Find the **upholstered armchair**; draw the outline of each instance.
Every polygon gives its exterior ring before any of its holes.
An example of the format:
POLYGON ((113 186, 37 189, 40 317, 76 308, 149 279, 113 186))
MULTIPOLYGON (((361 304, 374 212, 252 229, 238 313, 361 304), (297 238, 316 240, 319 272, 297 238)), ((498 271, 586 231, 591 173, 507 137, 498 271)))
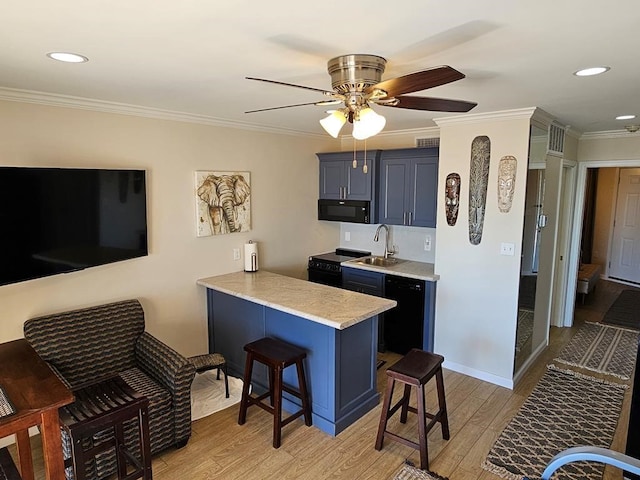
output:
MULTIPOLYGON (((191 433, 191 416, 190 391, 195 369, 187 359, 145 331, 144 311, 138 300, 128 300, 29 319, 24 325, 24 335, 37 352, 53 369, 60 378, 72 389, 117 373, 134 389, 149 398, 149 418, 152 455, 172 446, 180 447, 186 445, 191 433)), ((97 456, 88 470, 100 478, 115 471, 115 455, 110 451, 97 456)), ((67 458, 70 454, 70 443, 63 432, 63 448, 67 458)), ((131 428, 126 440, 135 443, 135 434, 131 428)), ((66 478, 72 478, 72 472, 68 469, 66 478)), ((92 441, 100 441, 97 434, 92 441)))

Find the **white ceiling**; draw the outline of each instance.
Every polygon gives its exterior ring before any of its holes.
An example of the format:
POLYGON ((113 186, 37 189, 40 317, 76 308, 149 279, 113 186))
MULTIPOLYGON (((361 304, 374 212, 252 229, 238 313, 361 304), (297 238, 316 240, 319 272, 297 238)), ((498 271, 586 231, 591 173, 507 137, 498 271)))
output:
MULTIPOLYGON (((467 75, 463 80, 414 94, 478 102, 471 114, 537 106, 580 132, 622 130, 625 124, 640 123, 639 64, 636 51, 640 18, 639 0, 538 0, 530 3, 517 0, 446 0, 346 1, 326 0, 316 3, 301 0, 27 0, 4 2, 1 10, 0 49, 0 88, 42 92, 180 112, 210 120, 316 134, 324 134, 318 122, 327 107, 309 106, 246 114, 247 110, 323 100, 322 96, 311 91, 246 80, 247 75, 330 90, 331 84, 325 62, 335 56, 353 53, 376 54, 389 60, 382 80, 440 65, 449 65, 467 75), (50 51, 72 51, 90 58, 86 64, 62 64, 44 56, 50 51), (571 74, 581 68, 600 65, 611 66, 609 73, 582 79, 571 74), (637 114, 639 118, 625 122, 614 120, 619 114, 637 114)), ((377 111, 387 117, 385 132, 434 126, 432 119, 455 114, 378 107, 377 111)))

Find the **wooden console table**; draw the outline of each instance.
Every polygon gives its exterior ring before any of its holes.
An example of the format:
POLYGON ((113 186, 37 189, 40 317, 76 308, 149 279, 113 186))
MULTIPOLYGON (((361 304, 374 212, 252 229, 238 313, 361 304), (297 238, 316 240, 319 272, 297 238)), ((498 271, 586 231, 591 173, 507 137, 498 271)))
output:
POLYGON ((0 344, 0 383, 16 410, 14 414, 0 418, 0 438, 15 434, 22 480, 34 480, 34 471, 28 429, 33 426, 40 425, 41 432, 46 480, 65 480, 64 465, 59 422, 58 408, 73 402, 74 398, 72 393, 38 355, 24 338, 0 344))

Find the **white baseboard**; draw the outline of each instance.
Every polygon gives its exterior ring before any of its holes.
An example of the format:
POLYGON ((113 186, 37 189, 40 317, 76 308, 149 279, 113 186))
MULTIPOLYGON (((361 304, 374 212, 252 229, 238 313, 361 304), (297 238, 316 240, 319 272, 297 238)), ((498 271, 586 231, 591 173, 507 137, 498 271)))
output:
POLYGON ((513 379, 501 377, 471 368, 470 367, 445 360, 443 364, 444 368, 473 377, 493 384, 513 390, 513 379))

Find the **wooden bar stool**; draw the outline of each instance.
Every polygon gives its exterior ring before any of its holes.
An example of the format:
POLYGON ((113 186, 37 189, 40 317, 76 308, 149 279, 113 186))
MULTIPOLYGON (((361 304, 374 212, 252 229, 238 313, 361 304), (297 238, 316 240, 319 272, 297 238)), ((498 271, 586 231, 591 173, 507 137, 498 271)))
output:
POLYGON ((273 448, 279 448, 281 443, 281 431, 283 427, 295 419, 303 415, 307 426, 312 426, 311 410, 304 372, 303 361, 306 356, 306 352, 298 347, 273 338, 266 337, 245 345, 244 349, 247 353, 244 376, 244 381, 239 414, 238 424, 243 425, 246 420, 247 408, 251 405, 257 405, 274 416, 273 433, 273 448), (260 396, 252 397, 249 392, 254 360, 268 366, 269 374, 269 390, 260 396), (302 408, 285 419, 282 419, 282 398, 283 390, 301 400, 302 408), (297 368, 298 390, 283 384, 283 369, 293 365, 297 368), (268 397, 270 398, 270 405, 262 401, 268 397))
POLYGON ((412 349, 398 362, 387 369, 387 387, 384 399, 375 446, 375 450, 381 450, 385 436, 390 439, 419 450, 420 454, 420 469, 428 469, 429 464, 428 459, 427 434, 436 423, 440 422, 444 439, 448 441, 450 437, 442 371, 442 364, 444 360, 443 356, 416 349, 412 349), (401 407, 400 423, 406 423, 407 417, 407 412, 418 413, 418 424, 419 442, 415 442, 388 431, 387 426, 388 419, 401 407), (424 386, 435 375, 439 407, 438 413, 433 414, 426 412, 424 386), (396 380, 404 384, 404 392, 402 398, 391 408, 391 401, 396 380), (417 395, 417 408, 409 406, 411 387, 415 387, 417 395), (428 417, 430 422, 426 423, 428 417))

